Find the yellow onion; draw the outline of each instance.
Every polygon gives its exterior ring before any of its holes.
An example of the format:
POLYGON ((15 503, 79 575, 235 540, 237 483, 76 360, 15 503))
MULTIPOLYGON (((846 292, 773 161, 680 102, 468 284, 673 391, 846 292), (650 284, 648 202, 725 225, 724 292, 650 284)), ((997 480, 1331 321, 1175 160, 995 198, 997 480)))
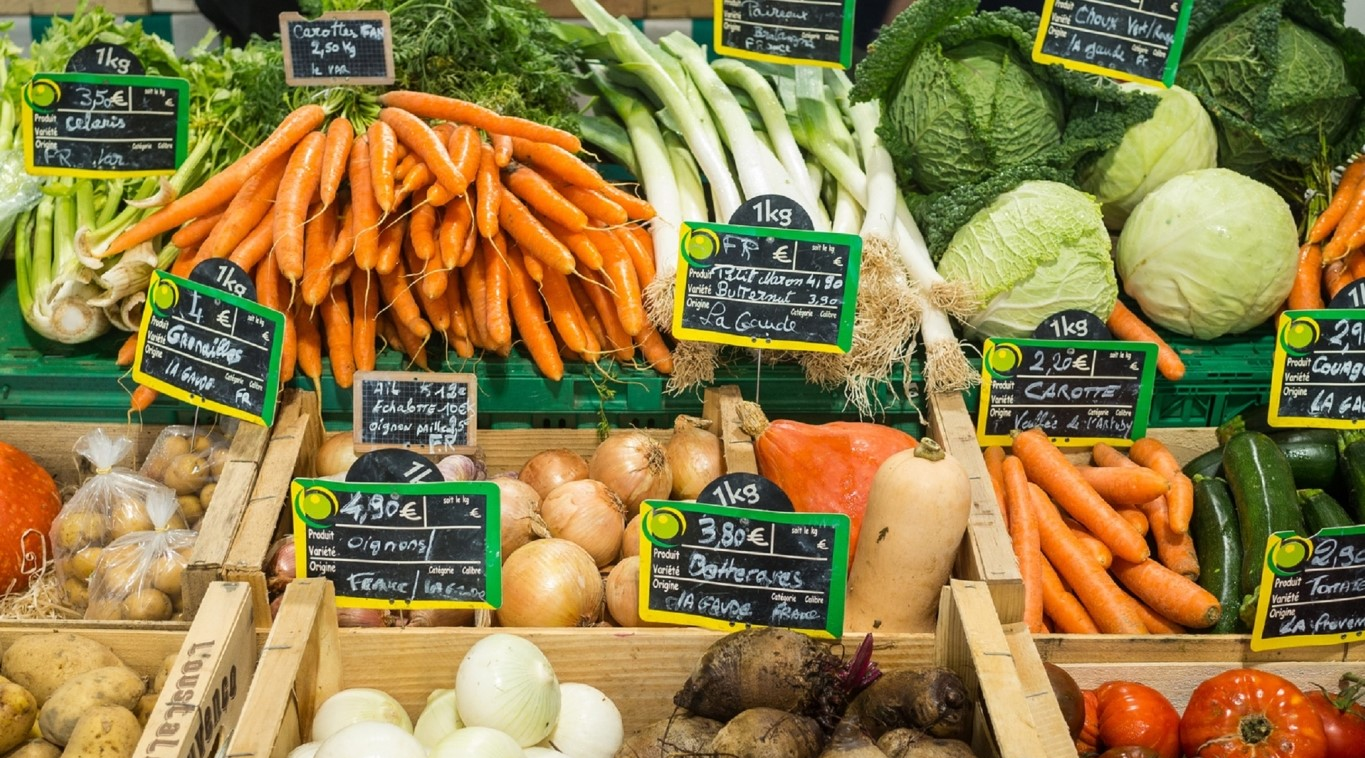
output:
POLYGON ((549 536, 549 532, 539 514, 540 497, 533 488, 515 478, 500 476, 490 480, 500 488, 500 512, 501 516, 500 533, 502 560, 506 561, 509 556, 530 541, 549 536))
POLYGON ((588 479, 564 483, 552 490, 541 504, 541 517, 553 537, 570 540, 586 550, 592 557, 598 567, 603 567, 615 560, 620 549, 625 510, 619 498, 605 485, 597 481, 588 479))
POLYGON ((600 621, 604 598, 603 581, 595 561, 583 548, 568 540, 550 538, 531 542, 505 560, 502 571, 503 599, 497 617, 502 626, 533 627, 572 627, 591 626, 600 621))
POLYGON ((621 560, 612 570, 606 581, 606 602, 608 611, 612 619, 620 626, 627 627, 654 626, 655 624, 643 621, 639 615, 639 580, 640 560, 638 555, 621 560))
POLYGON ((676 499, 691 500, 696 498, 705 486, 726 473, 720 438, 704 427, 710 422, 695 417, 680 415, 675 419, 674 431, 666 446, 666 456, 672 476, 672 496, 676 499))
POLYGON ((318 477, 322 477, 345 474, 358 458, 353 446, 353 433, 348 431, 331 434, 318 449, 315 458, 315 472, 318 477))
POLYGON ((640 539, 643 514, 637 513, 626 525, 622 533, 620 558, 624 559, 633 556, 638 556, 640 551, 640 539))
POLYGON ((667 498, 672 488, 672 476, 664 447, 647 435, 638 431, 626 431, 611 435, 598 446, 589 462, 589 477, 607 485, 623 502, 631 515, 635 514, 644 500, 667 498))
POLYGON ((588 465, 586 460, 576 452, 565 448, 559 448, 541 452, 532 457, 519 472, 518 479, 528 484, 543 498, 557 487, 567 482, 588 479, 588 465))

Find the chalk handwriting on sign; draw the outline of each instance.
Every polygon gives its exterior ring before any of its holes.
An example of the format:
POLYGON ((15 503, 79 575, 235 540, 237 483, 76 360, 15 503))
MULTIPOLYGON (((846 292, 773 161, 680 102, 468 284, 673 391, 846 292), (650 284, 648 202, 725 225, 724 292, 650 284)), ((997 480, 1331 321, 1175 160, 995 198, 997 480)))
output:
POLYGON ((854 0, 715 0, 714 23, 716 52, 722 55, 778 63, 845 68, 851 66, 853 47, 854 0))
POLYGON ((334 84, 391 84, 394 80, 392 38, 389 14, 385 11, 330 12, 312 20, 295 13, 280 13, 281 39, 286 71, 286 83, 292 86, 304 86, 334 84))
POLYGON ((1251 645, 1257 651, 1293 647, 1340 644, 1365 639, 1365 526, 1326 529, 1311 537, 1302 537, 1290 532, 1278 532, 1270 537, 1263 568, 1251 645))
POLYGON ((1033 59, 1041 63, 1058 64, 1081 71, 1159 86, 1171 86, 1174 82, 1186 34, 1192 2, 1186 0, 1047 0, 1033 51, 1033 59))
POLYGON ((1288 311, 1279 316, 1272 374, 1269 423, 1276 426, 1352 429, 1365 427, 1365 308, 1355 307, 1315 310, 1288 311))
POLYGON ((429 454, 470 452, 476 448, 477 377, 473 374, 412 373, 407 372, 359 372, 354 381, 354 429, 356 450, 368 450, 380 447, 400 447, 429 454))

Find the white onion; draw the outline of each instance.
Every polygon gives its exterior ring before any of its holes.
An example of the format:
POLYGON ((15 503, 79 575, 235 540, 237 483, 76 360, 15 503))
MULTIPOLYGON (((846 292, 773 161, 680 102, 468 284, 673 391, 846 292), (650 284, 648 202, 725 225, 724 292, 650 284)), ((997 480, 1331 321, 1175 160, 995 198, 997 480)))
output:
POLYGON ((619 710, 612 700, 599 690, 589 685, 580 683, 562 683, 560 687, 561 703, 560 718, 550 736, 550 744, 570 758, 613 758, 622 745, 624 738, 623 722, 619 710))
POLYGON ((595 562, 583 548, 567 540, 552 538, 530 543, 506 560, 502 570, 503 596, 497 617, 502 626, 523 627, 572 627, 591 626, 600 621, 604 598, 603 580, 595 562))
POLYGON ((292 749, 286 758, 313 758, 321 744, 320 742, 306 742, 292 749))
POLYGON ((588 478, 588 463, 580 454, 565 448, 559 448, 541 452, 530 458, 520 471, 518 478, 533 487, 542 498, 547 496, 552 490, 564 483, 588 478))
POLYGON ((385 722, 394 725, 409 733, 413 730, 409 716, 398 701, 386 693, 375 689, 365 688, 351 688, 337 692, 323 702, 315 714, 312 729, 312 741, 324 741, 351 724, 366 722, 385 722))
POLYGON ((456 675, 456 710, 465 725, 491 728, 504 732, 521 747, 533 746, 548 736, 559 717, 560 707, 559 685, 549 661, 533 643, 510 634, 496 633, 482 639, 473 645, 462 661, 456 675))
POLYGON ((318 449, 315 458, 314 468, 317 476, 322 477, 342 474, 346 473, 357 458, 353 445, 353 433, 348 431, 331 434, 318 449))
POLYGON ((525 750, 523 754, 524 758, 564 758, 565 754, 552 748, 537 746, 525 748, 525 750))
POLYGON ((500 537, 503 561, 530 541, 550 536, 539 514, 540 496, 529 485, 511 477, 500 476, 490 480, 500 488, 500 512, 501 516, 500 537))
POLYGON ((414 735, 426 748, 430 749, 462 726, 458 716, 455 693, 453 689, 439 689, 432 692, 414 727, 414 735))
POLYGON ((605 484, 620 497, 631 515, 637 512, 643 500, 667 498, 672 487, 672 475, 663 446, 644 433, 637 431, 627 431, 611 435, 595 450, 589 464, 589 477, 605 484))
POLYGON ((453 733, 432 748, 428 758, 521 758, 524 754, 521 746, 508 735, 495 729, 482 727, 466 727, 453 733))
POLYGON ((696 498, 704 487, 725 473, 725 465, 721 443, 718 436, 703 427, 705 420, 680 414, 675 420, 674 431, 666 446, 666 456, 672 476, 671 496, 676 499, 691 500, 696 498))
POLYGON ((643 514, 637 513, 626 525, 622 534, 620 557, 623 559, 639 555, 640 550, 641 526, 643 514))
POLYGON ((591 479, 566 482, 552 490, 541 503, 540 516, 553 537, 567 539, 585 549, 592 557, 599 568, 610 564, 616 559, 621 547, 621 535, 625 519, 625 509, 619 498, 603 483, 591 479))
POLYGON ((321 743, 314 758, 426 758, 427 750, 409 732, 389 722, 364 721, 346 726, 321 743))

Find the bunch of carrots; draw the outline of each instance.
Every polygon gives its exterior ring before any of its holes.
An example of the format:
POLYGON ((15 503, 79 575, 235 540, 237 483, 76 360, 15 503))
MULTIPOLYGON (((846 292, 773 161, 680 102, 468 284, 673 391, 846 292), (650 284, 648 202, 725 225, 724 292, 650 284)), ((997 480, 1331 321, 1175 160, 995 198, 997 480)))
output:
MULTIPOLYGON (((354 372, 374 369, 377 338, 403 352, 413 364, 428 368, 427 346, 437 334, 461 358, 472 358, 477 349, 507 355, 516 336, 548 379, 562 379, 565 358, 633 360, 636 350, 658 371, 671 372, 670 350, 644 314, 640 287, 654 278, 653 244, 640 223, 655 216, 650 204, 609 183, 575 154, 582 146, 573 134, 452 98, 396 90, 380 96, 380 116, 359 135, 344 116, 329 120, 321 105, 305 105, 291 112, 265 141, 197 189, 172 201, 113 240, 101 255, 112 255, 174 230, 170 241, 182 250, 169 271, 184 277, 202 260, 225 257, 252 274, 259 302, 287 315, 281 376, 287 382, 297 371, 319 383, 325 353, 338 387, 350 387, 354 372)), ((133 398, 134 409, 144 409, 156 395, 142 387, 133 398)), ((134 339, 119 353, 122 364, 132 363, 134 339)))
POLYGON ((1206 628, 1216 623, 1224 611, 1216 597, 1196 583, 1200 567, 1188 529, 1193 509, 1193 489, 1170 450, 1150 437, 1136 442, 1128 455, 1101 443, 1092 450, 1093 466, 1075 465, 1038 428, 1016 434, 1009 452, 998 446, 985 450, 986 464, 1012 539, 1025 590, 1025 620, 1034 632, 1133 634, 1182 634, 1186 628, 1206 628))
POLYGON ((1365 279, 1365 156, 1359 156, 1347 166, 1329 203, 1310 228, 1305 241, 1300 249, 1295 281, 1287 302, 1287 309, 1320 309, 1346 287, 1358 279, 1365 279))

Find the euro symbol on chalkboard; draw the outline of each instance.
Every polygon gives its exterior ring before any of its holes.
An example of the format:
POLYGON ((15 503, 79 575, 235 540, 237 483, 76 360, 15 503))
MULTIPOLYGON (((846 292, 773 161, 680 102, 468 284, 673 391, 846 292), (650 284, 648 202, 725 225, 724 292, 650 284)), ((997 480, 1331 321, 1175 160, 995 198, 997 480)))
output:
POLYGON ((230 318, 228 311, 223 311, 218 314, 216 319, 219 324, 225 327, 229 326, 230 318))
POLYGON ((1088 359, 1085 355, 1081 355, 1074 360, 1073 365, 1079 371, 1084 371, 1088 370, 1088 359))
POLYGON ((829 548, 827 541, 822 539, 818 543, 816 547, 822 550, 829 548))
POLYGON ((768 547, 764 533, 756 529, 749 534, 747 541, 759 547, 768 547))
POLYGON ((471 517, 476 519, 481 517, 480 514, 480 509, 476 508, 471 511, 471 517))
POLYGON ((776 250, 773 257, 778 261, 784 263, 792 263, 789 253, 789 247, 785 245, 776 250))

